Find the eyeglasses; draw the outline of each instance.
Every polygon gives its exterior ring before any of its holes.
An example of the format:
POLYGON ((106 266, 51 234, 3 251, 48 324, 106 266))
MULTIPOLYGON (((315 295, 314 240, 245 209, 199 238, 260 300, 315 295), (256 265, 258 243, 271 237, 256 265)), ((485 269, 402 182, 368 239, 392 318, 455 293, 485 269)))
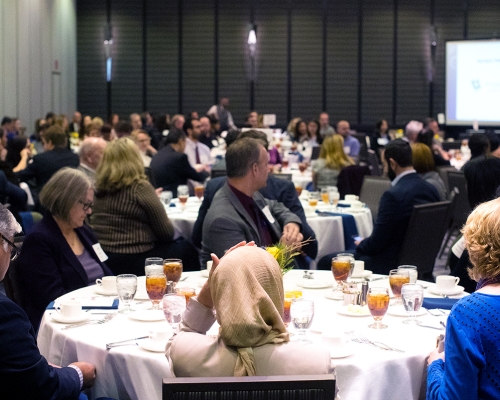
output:
POLYGON ((93 202, 89 202, 85 203, 81 201, 78 202, 83 205, 83 211, 87 211, 89 208, 93 208, 94 207, 94 203, 93 202))
POLYGON ((18 247, 4 236, 3 234, 0 234, 3 240, 5 240, 11 247, 11 253, 10 260, 13 261, 19 256, 21 249, 18 247))

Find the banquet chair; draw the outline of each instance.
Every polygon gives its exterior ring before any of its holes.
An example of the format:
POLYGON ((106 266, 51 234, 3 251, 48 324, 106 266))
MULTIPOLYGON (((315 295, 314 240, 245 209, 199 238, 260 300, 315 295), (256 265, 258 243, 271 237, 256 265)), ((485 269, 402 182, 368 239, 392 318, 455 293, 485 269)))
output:
POLYGON ((449 194, 451 189, 454 189, 449 187, 448 176, 448 172, 451 171, 457 172, 457 169, 451 166, 439 166, 435 168, 442 180, 445 185, 446 192, 448 196, 448 200, 449 198, 449 194))
POLYGON ((288 181, 292 181, 292 174, 282 173, 277 173, 273 175, 277 178, 283 179, 288 181))
POLYGON ((212 169, 211 174, 211 179, 224 176, 227 176, 227 172, 224 168, 224 170, 220 169, 212 169))
POLYGON ((391 182, 388 178, 380 177, 381 176, 366 175, 364 178, 360 194, 360 201, 366 204, 366 205, 371 211, 374 222, 377 217, 379 204, 382 194, 386 191, 391 188, 391 182))
MULTIPOLYGON (((19 305, 21 304, 21 291, 17 279, 16 274, 16 270, 18 259, 10 262, 9 268, 7 271, 3 281, 5 292, 7 297, 19 305)), ((17 236, 14 238, 14 242, 17 247, 21 248, 25 236, 17 236)))
POLYGON ((450 216, 450 201, 439 202, 415 205, 412 212, 399 257, 399 265, 417 265, 418 279, 434 282, 432 273, 434 268, 435 260, 441 247, 450 216))
POLYGON ((368 166, 363 166, 353 165, 344 168, 341 170, 337 179, 337 185, 341 200, 342 198, 343 200, 346 194, 353 194, 359 196, 363 182, 363 180, 366 175, 370 175, 370 170, 368 166))
POLYGON ((223 377, 169 378, 163 379, 162 394, 163 400, 333 400, 335 396, 335 379, 333 375, 325 374, 326 375, 282 376, 223 377))

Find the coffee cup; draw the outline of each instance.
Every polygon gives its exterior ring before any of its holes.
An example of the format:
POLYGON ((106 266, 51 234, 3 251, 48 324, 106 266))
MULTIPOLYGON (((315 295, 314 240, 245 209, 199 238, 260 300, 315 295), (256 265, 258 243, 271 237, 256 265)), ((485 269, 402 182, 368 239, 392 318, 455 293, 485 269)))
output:
POLYGON ((461 278, 447 275, 436 276, 436 288, 439 290, 453 290, 458 284, 461 278))
POLYGON ((96 284, 101 288, 103 292, 112 293, 116 293, 116 277, 114 276, 106 276, 101 279, 96 279, 96 284))
POLYGON ((357 200, 350 202, 350 207, 353 209, 359 210, 362 209, 363 205, 364 205, 361 201, 357 200))
POLYGON ((356 259, 353 271, 351 275, 351 276, 355 277, 359 277, 363 275, 365 264, 364 266, 364 261, 358 260, 357 260, 356 259))
POLYGON ((211 270, 213 266, 213 261, 207 261, 207 263, 206 264, 208 273, 210 273, 211 270))
POLYGON ((347 337, 342 332, 338 331, 327 331, 322 333, 321 338, 323 345, 332 353, 336 353, 341 352, 344 347, 346 346, 347 342, 347 337))
POLYGON ((58 303, 55 307, 55 309, 63 318, 68 319, 75 319, 80 317, 82 313, 82 306, 81 302, 73 300, 63 300, 58 303))
POLYGON ((169 325, 165 326, 157 327, 149 329, 149 338, 151 342, 153 345, 158 347, 162 346, 166 346, 167 343, 173 332, 171 327, 169 325))
POLYGON ((346 194, 344 199, 346 200, 344 201, 351 203, 358 200, 359 198, 358 196, 350 194, 346 194))

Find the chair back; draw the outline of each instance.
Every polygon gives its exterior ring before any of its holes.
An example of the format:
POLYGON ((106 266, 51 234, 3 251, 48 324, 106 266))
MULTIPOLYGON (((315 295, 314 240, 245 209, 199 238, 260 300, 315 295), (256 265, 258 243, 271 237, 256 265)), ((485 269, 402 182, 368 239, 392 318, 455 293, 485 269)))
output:
POLYGON ((388 178, 377 176, 370 175, 366 175, 364 178, 360 194, 360 201, 364 202, 371 211, 374 222, 377 217, 380 200, 383 193, 391 188, 391 182, 388 178))
POLYGON ((382 176, 383 172, 383 170, 380 164, 377 156, 374 150, 368 149, 367 154, 366 163, 370 169, 371 173, 371 175, 376 176, 382 176))
POLYGON ((419 279, 430 281, 434 281, 432 273, 434 268, 435 261, 441 246, 446 231, 450 213, 450 201, 439 202, 415 205, 412 212, 399 258, 399 264, 413 265, 417 266, 418 274, 419 279))
POLYGON ((449 187, 448 178, 448 172, 450 171, 457 172, 457 169, 453 167, 449 166, 439 166, 437 167, 436 168, 436 172, 437 171, 442 180, 445 185, 446 192, 449 200, 449 197, 450 189, 454 189, 449 187))
POLYGON ((451 223, 452 229, 460 229, 465 223, 469 215, 472 210, 468 199, 466 179, 463 172, 457 171, 448 171, 448 179, 449 193, 456 188, 458 189, 458 193, 456 193, 454 199, 455 203, 452 212, 452 219, 451 223))
POLYGON ((292 174, 282 173, 277 173, 273 175, 275 176, 274 177, 281 179, 287 180, 288 181, 292 181, 292 174))
POLYGON ((346 194, 353 194, 359 196, 363 182, 364 176, 370 174, 370 170, 368 166, 361 166, 354 165, 343 168, 339 174, 337 181, 337 185, 341 200, 342 198, 343 200, 346 194))
MULTIPOLYGON (((3 282, 6 296, 17 304, 21 306, 21 291, 18 282, 16 272, 17 265, 19 258, 15 260, 10 262, 9 268, 4 278, 3 282)), ((24 236, 18 236, 14 238, 14 242, 18 247, 22 247, 22 244, 24 240, 24 236)))
POLYGON ((278 376, 231 377, 185 378, 163 378, 162 395, 163 400, 289 400, 333 400, 335 396, 335 378, 331 375, 278 376))
POLYGON ((360 144, 360 149, 358 157, 359 157, 359 160, 364 160, 367 158, 367 154, 369 146, 367 141, 367 137, 366 133, 358 132, 354 133, 349 134, 358 140, 360 144))

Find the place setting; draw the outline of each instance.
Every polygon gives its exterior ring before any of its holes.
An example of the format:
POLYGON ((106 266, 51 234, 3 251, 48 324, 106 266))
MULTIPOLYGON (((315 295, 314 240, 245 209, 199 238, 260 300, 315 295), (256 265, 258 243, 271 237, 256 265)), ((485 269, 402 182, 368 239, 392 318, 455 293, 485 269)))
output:
POLYGON ((441 275, 436 277, 436 283, 427 287, 427 290, 432 294, 444 297, 461 295, 464 291, 464 287, 458 285, 461 278, 447 275, 441 275))

